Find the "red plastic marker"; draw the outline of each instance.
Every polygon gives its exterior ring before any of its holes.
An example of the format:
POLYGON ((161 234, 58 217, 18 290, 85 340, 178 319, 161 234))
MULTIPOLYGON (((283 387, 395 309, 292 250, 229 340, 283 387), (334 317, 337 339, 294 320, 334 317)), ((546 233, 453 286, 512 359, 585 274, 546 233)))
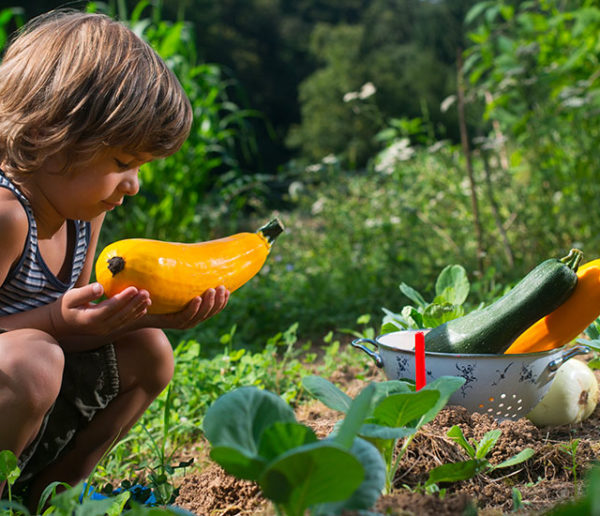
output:
POLYGON ((415 385, 417 391, 424 387, 426 383, 425 353, 425 341, 423 332, 417 332, 415 335, 415 385))

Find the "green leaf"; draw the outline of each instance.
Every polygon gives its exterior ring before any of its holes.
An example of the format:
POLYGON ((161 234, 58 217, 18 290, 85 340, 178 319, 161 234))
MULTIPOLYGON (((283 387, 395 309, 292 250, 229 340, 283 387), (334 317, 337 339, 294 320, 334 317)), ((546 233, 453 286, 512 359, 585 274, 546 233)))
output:
POLYGON ((406 393, 410 393, 415 392, 414 384, 401 380, 388 380, 374 383, 375 389, 375 393, 372 399, 372 403, 373 407, 377 406, 381 401, 393 394, 406 393))
POLYGON ((401 311, 402 317, 410 323, 409 326, 416 329, 418 328, 422 328, 426 327, 424 322, 422 313, 418 311, 418 310, 411 306, 405 306, 401 311))
POLYGON ((259 444, 259 456, 267 461, 273 460, 278 456, 294 448, 317 441, 317 437, 312 429, 306 426, 296 422, 277 422, 265 429, 262 434, 259 444))
POLYGON ((490 0, 491 1, 484 1, 474 4, 467 13, 465 17, 465 25, 468 25, 481 15, 484 11, 494 5, 495 2, 490 0))
POLYGON ((356 323, 360 325, 364 325, 369 323, 371 316, 370 314, 363 314, 357 318, 356 323))
POLYGON ((396 331, 400 331, 408 328, 408 325, 403 323, 398 320, 388 320, 382 324, 381 331, 382 334, 395 332, 396 331))
POLYGON ((444 323, 462 316, 464 313, 463 307, 443 302, 441 300, 428 305, 425 309, 422 316, 424 326, 427 328, 434 328, 444 323))
POLYGON ((516 455, 506 460, 499 464, 492 466, 491 465, 491 469, 505 468, 519 464, 527 460, 532 457, 535 453, 533 449, 527 448, 520 452, 516 455))
POLYGON ((428 304, 424 299, 420 293, 411 287, 404 283, 401 283, 399 288, 404 295, 414 302, 419 306, 423 308, 428 304))
POLYGON ((182 22, 178 22, 169 28, 167 33, 165 37, 161 41, 159 49, 159 53, 164 60, 170 57, 176 53, 179 46, 182 40, 182 33, 184 28, 184 24, 182 22))
POLYGON ((10 500, 0 499, 0 514, 7 515, 14 514, 18 514, 28 516, 31 514, 27 508, 22 504, 13 500, 9 501, 10 500), (9 512, 12 510, 16 512, 13 513, 9 512))
POLYGON ((259 443, 263 431, 268 427, 277 422, 296 422, 294 413, 290 406, 278 396, 270 392, 253 387, 242 387, 225 394, 216 400, 207 411, 203 423, 203 431, 212 446, 229 447, 239 450, 249 458, 258 455, 259 443))
POLYGON ((479 459, 469 459, 471 460, 454 463, 447 463, 437 467, 430 471, 426 485, 437 484, 443 482, 455 482, 472 478, 487 467, 488 463, 487 461, 479 459))
POLYGON ((331 382, 321 377, 314 375, 303 377, 302 384, 309 393, 328 407, 332 409, 345 413, 347 412, 352 402, 352 398, 342 391, 331 382))
POLYGON ((486 457, 489 452, 495 445, 498 439, 501 435, 501 430, 495 429, 487 432, 480 441, 476 451, 475 458, 482 459, 486 457))
POLYGON ((459 265, 448 265, 442 270, 437 279, 435 287, 436 297, 440 298, 447 303, 454 305, 462 305, 468 296, 470 288, 468 277, 465 269, 459 265))
POLYGON ((475 458, 475 450, 471 444, 467 441, 461 429, 458 425, 455 425, 448 430, 447 435, 461 446, 471 458, 475 458))
POLYGON ((288 508, 290 514, 303 514, 308 507, 322 503, 341 501, 347 498, 358 488, 365 478, 365 471, 359 460, 351 453, 330 440, 324 440, 292 450, 269 464, 259 480, 260 486, 264 495, 271 500, 288 508))
POLYGON ((416 433, 417 428, 411 427, 392 427, 369 423, 365 423, 360 430, 360 436, 371 439, 393 440, 405 438, 416 433))
POLYGON ((230 446, 212 446, 210 453, 211 459, 217 463, 226 471, 230 474, 239 478, 250 480, 257 480, 267 464, 266 460, 256 454, 250 454, 245 450, 230 446))
POLYGON ((522 494, 521 492, 518 488, 514 487, 513 486, 512 491, 513 512, 523 508, 522 498, 522 494))
POLYGON ((465 383, 466 379, 462 377, 442 376, 424 385, 421 390, 436 390, 439 394, 439 398, 435 405, 422 417, 421 425, 425 424, 433 420, 440 410, 446 406, 450 397, 465 383))
POLYGON ((13 485, 14 483, 20 475, 21 472, 18 466, 17 458, 12 451, 8 450, 0 451, 0 483, 7 481, 9 485, 13 485))
POLYGON ((588 362, 588 366, 592 369, 596 370, 600 369, 600 357, 595 357, 588 362))
POLYGON ((417 392, 392 394, 383 399, 375 408, 372 417, 366 422, 394 428, 407 426, 410 423, 413 427, 417 424, 419 419, 426 414, 433 407, 434 407, 440 396, 438 391, 423 389, 417 392))
POLYGON ((351 496, 340 502, 317 505, 313 510, 314 516, 327 516, 335 514, 340 514, 344 511, 353 510, 365 510, 369 509, 376 503, 380 496, 385 484, 386 474, 386 468, 385 463, 381 455, 375 446, 363 439, 356 438, 350 451, 361 463, 365 472, 365 478, 358 488, 353 492, 351 496))
POLYGON ((361 391, 352 402, 344 419, 334 439, 339 444, 345 448, 349 449, 352 445, 356 436, 357 435, 367 416, 371 411, 371 401, 376 389, 374 384, 370 384, 361 391))

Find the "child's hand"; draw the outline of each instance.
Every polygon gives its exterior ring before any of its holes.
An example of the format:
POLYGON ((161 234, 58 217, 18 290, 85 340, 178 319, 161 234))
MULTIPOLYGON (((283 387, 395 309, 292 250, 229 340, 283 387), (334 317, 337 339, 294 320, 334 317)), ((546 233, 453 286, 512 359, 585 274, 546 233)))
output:
POLYGON ((204 293, 202 297, 198 296, 194 298, 188 303, 184 309, 179 312, 170 314, 149 314, 144 317, 144 325, 166 329, 185 329, 193 327, 200 323, 217 314, 225 308, 229 299, 230 293, 224 286, 220 286, 215 289, 209 289, 204 293))
POLYGON ((91 303, 103 295, 103 287, 98 283, 93 283, 80 288, 74 288, 68 291, 55 303, 51 307, 52 324, 57 334, 107 335, 124 328, 145 314, 151 303, 148 292, 134 287, 129 287, 109 299, 96 304, 91 303))

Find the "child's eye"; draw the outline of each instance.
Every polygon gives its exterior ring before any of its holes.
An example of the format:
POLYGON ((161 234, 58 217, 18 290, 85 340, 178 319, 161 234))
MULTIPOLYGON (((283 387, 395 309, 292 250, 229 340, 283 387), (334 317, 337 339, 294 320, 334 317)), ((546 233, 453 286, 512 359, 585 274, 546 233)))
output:
POLYGON ((115 162, 120 169, 124 170, 128 170, 130 167, 130 165, 119 160, 115 158, 115 162))

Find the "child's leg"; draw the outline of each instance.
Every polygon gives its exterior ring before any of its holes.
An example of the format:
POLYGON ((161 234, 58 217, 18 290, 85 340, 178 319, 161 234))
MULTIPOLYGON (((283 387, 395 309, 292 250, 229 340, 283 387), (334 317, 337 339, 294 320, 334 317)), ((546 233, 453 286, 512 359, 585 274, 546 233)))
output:
MULTIPOLYGON (((18 457, 39 432, 45 415, 54 402, 60 390, 64 361, 64 356, 61 348, 51 336, 38 330, 23 329, 0 333, 0 450, 11 450, 18 457)), ((3 490, 0 484, 0 496, 3 490)))
POLYGON ((61 481, 73 485, 86 478, 109 447, 118 440, 122 439, 151 403, 170 382, 173 372, 173 357, 172 348, 164 333, 157 329, 142 329, 128 334, 114 343, 117 357, 120 381, 119 393, 104 410, 99 411, 85 428, 75 436, 73 445, 54 463, 38 474, 32 482, 30 490, 30 501, 36 503, 42 491, 51 481, 61 481))

